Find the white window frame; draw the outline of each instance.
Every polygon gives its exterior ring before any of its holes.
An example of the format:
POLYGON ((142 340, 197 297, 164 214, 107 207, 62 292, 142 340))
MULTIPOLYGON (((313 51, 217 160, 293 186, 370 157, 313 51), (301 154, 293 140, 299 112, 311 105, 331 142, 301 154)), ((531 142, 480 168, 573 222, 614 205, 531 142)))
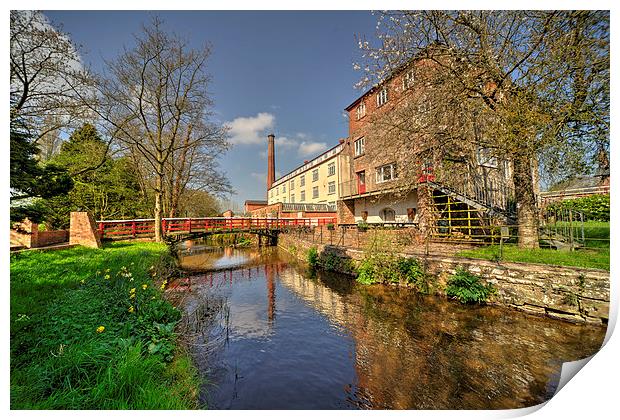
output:
POLYGON ((389 99, 388 96, 388 91, 387 87, 383 87, 376 95, 377 107, 380 107, 387 103, 389 99))
POLYGON ((304 187, 305 185, 305 175, 302 175, 300 178, 300 187, 304 187))
POLYGON ((366 115, 366 106, 364 101, 362 101, 358 106, 356 109, 356 117, 358 121, 366 115))
POLYGON ((312 192, 312 198, 314 199, 319 197, 319 188, 318 186, 314 186, 312 192))
POLYGON ((318 168, 312 171, 312 182, 317 182, 319 178, 319 172, 318 168))
POLYGON ((396 166, 394 162, 389 164, 376 167, 376 183, 378 184, 391 181, 397 179, 396 166), (389 174, 389 178, 386 178, 387 174, 389 174))
POLYGON ((295 180, 293 179, 291 179, 290 184, 290 190, 292 191, 295 187, 295 180))
POLYGON ((301 191, 300 196, 300 202, 305 202, 305 190, 303 191, 301 191))
POLYGON ((335 194, 336 192, 336 185, 335 181, 332 181, 328 183, 328 194, 331 195, 335 194))
POLYGON ((328 164, 328 176, 332 176, 336 174, 336 166, 335 162, 332 162, 328 164))
POLYGON ((403 76, 403 90, 406 90, 412 87, 415 79, 413 70, 408 70, 403 76))
POLYGON ((354 141, 354 157, 356 157, 364 155, 365 151, 365 139, 366 138, 362 137, 354 141))
POLYGON ((283 184, 282 186, 283 190, 282 188, 282 193, 285 194, 286 192, 286 184, 283 184))

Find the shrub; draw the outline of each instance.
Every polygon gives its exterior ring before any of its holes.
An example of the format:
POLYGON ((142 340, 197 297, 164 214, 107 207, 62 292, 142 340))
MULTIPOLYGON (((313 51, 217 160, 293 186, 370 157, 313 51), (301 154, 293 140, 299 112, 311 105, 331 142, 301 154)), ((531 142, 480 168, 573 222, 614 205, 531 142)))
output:
POLYGON ((356 281, 362 284, 368 285, 379 282, 375 280, 374 262, 368 259, 364 259, 358 267, 358 275, 356 281))
POLYGON ((567 200, 550 204, 547 208, 550 211, 558 211, 571 209, 571 210, 583 213, 584 219, 586 221, 610 221, 610 196, 606 194, 598 194, 580 198, 567 200))
POLYGON ((495 293, 495 288, 490 284, 482 284, 480 277, 473 274, 459 267, 453 275, 449 278, 446 291, 448 297, 456 299, 465 304, 484 303, 491 294, 495 293))
POLYGON ((318 256, 318 251, 316 247, 310 247, 312 248, 308 249, 307 256, 307 261, 310 266, 314 268, 318 265, 319 255, 318 256))

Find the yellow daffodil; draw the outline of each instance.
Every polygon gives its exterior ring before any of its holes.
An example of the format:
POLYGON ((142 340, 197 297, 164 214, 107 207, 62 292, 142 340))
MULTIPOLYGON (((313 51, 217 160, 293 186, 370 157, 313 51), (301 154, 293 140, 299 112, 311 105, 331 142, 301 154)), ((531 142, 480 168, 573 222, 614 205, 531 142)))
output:
POLYGON ((132 288, 129 292, 131 294, 135 294, 136 292, 136 288, 132 288))
POLYGON ((134 311, 134 307, 132 306, 130 306, 128 310, 129 313, 133 313, 134 311))
POLYGON ((146 290, 148 286, 146 285, 148 284, 142 284, 142 289, 145 290, 146 290))
POLYGON ((103 333, 105 331, 105 327, 103 326, 99 326, 96 331, 98 333, 103 333))
POLYGON ((104 277, 104 279, 107 279, 105 280, 110 279, 110 275, 108 274, 107 273, 104 277))

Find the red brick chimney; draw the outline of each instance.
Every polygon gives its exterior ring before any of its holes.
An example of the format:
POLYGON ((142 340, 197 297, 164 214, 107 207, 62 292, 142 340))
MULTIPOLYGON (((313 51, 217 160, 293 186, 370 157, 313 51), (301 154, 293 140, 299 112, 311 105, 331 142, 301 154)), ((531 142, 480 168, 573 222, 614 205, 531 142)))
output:
POLYGON ((268 134, 268 161, 267 184, 268 191, 272 186, 275 181, 275 152, 274 148, 275 136, 274 134, 268 134))

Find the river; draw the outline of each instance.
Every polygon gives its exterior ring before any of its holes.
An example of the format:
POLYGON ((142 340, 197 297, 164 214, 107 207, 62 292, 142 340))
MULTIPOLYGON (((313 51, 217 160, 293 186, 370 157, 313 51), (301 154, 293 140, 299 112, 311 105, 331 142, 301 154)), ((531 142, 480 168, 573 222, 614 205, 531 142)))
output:
POLYGON ((172 289, 184 314, 184 334, 204 382, 200 396, 200 401, 212 409, 494 409, 527 407, 550 399, 556 390, 562 363, 590 356, 600 348, 605 334, 605 327, 571 324, 493 306, 465 306, 440 297, 420 295, 409 289, 383 285, 363 286, 346 276, 322 272, 313 272, 292 260, 285 252, 276 248, 212 248, 193 243, 181 252, 180 262, 187 270, 204 271, 172 283, 172 289))

